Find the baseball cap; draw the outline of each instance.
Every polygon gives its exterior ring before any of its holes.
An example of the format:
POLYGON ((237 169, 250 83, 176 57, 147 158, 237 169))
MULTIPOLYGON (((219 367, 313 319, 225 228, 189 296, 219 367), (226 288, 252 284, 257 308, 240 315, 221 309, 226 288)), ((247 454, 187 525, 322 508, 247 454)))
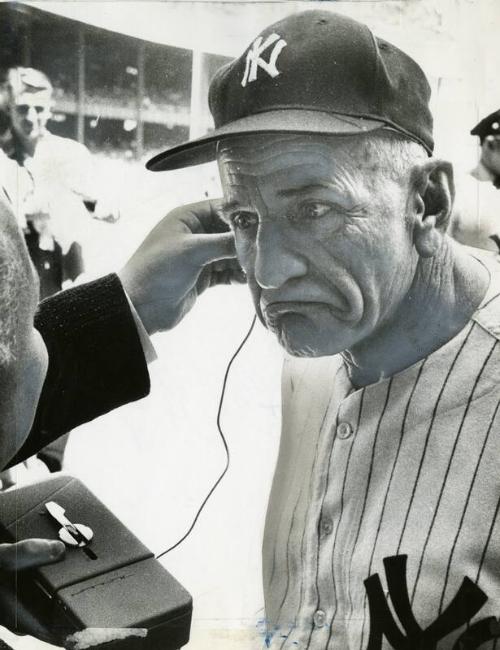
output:
POLYGON ((488 135, 496 135, 500 136, 500 109, 490 114, 486 117, 481 120, 471 131, 471 135, 477 135, 480 139, 481 145, 488 135))
POLYGON ((311 10, 288 16, 263 30, 240 57, 222 67, 211 81, 209 92, 209 105, 215 124, 214 131, 198 139, 183 143, 153 157, 147 164, 147 168, 154 171, 171 170, 212 161, 216 156, 218 142, 227 137, 278 132, 344 135, 360 134, 382 128, 390 128, 421 144, 431 156, 433 150, 432 119, 429 107, 430 87, 423 71, 414 60, 389 42, 374 36, 367 26, 348 17, 324 10, 311 10))

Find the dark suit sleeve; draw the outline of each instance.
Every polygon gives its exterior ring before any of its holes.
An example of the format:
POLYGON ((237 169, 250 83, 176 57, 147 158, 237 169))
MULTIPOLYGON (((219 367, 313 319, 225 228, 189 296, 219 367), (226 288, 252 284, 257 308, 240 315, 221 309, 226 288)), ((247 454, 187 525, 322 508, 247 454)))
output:
POLYGON ((112 274, 90 283, 66 290, 42 302, 35 318, 35 326, 41 334, 48 349, 49 365, 33 427, 25 443, 10 464, 14 464, 32 455, 58 437, 74 428, 126 403, 142 398, 148 394, 150 387, 148 371, 137 329, 125 294, 118 277, 112 274))

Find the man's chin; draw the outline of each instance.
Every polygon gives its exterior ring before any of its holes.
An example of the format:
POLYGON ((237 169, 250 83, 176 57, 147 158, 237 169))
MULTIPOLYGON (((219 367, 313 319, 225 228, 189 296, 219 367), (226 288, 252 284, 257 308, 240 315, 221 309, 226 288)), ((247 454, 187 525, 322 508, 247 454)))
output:
POLYGON ((303 358, 307 357, 311 358, 334 355, 343 351, 348 347, 349 341, 345 340, 339 336, 340 332, 318 327, 316 324, 306 319, 295 319, 295 322, 291 322, 291 317, 286 319, 281 319, 279 323, 274 322, 272 325, 266 324, 268 328, 276 335, 280 344, 290 355, 303 358))
POLYGON ((330 356, 325 354, 321 350, 314 349, 308 346, 301 348, 285 344, 280 342, 289 355, 298 358, 316 358, 324 356, 330 356))
POLYGON ((26 143, 31 144, 37 141, 38 137, 38 132, 36 129, 26 130, 28 129, 24 129, 17 135, 26 143))

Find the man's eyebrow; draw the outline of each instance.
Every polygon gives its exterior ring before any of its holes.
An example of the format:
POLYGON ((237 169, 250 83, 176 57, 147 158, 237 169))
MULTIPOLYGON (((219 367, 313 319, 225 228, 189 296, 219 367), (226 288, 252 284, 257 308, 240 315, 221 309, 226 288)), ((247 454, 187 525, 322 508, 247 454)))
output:
POLYGON ((314 182, 316 183, 311 183, 298 187, 283 189, 276 192, 277 196, 283 197, 294 196, 298 194, 302 194, 306 193, 320 189, 333 189, 338 191, 340 189, 338 183, 320 182, 314 182))

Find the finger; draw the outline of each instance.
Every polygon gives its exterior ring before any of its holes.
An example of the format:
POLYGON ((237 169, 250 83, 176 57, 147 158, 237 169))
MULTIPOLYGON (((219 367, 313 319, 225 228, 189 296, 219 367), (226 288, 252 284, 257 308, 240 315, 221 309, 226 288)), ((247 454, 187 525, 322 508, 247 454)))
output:
POLYGON ((246 284, 247 282, 247 277, 245 272, 241 269, 232 272, 230 278, 230 283, 233 284, 246 284))
POLYGON ((243 271, 239 270, 226 269, 225 271, 216 271, 211 274, 209 286, 211 287, 219 285, 223 285, 246 284, 246 276, 243 271))
POLYGON ((233 233, 228 233, 209 235, 196 235, 189 238, 187 245, 189 249, 187 255, 193 266, 200 267, 219 260, 232 258, 236 257, 236 251, 233 233))
POLYGON ((219 285, 238 284, 245 284, 247 280, 246 275, 238 266, 228 266, 235 260, 226 260, 207 266, 205 266, 196 283, 196 289, 199 296, 208 288, 219 285), (226 267, 221 266, 225 263, 229 265, 226 267))
POLYGON ((227 259, 223 260, 220 260, 213 263, 210 268, 212 272, 210 279, 210 286, 221 284, 242 284, 246 283, 246 274, 241 268, 237 260, 235 259, 227 259))
POLYGON ((64 556, 65 550, 64 544, 60 541, 54 541, 42 539, 30 539, 12 544, 0 544, 0 569, 6 571, 24 570, 28 568, 52 563, 58 561, 64 556))
POLYGON ((212 219, 211 228, 210 232, 228 232, 230 229, 230 225, 228 221, 224 218, 223 211, 224 200, 222 198, 211 200, 211 209, 212 219))
POLYGON ((194 211, 198 219, 202 229, 200 232, 208 234, 228 232, 230 229, 229 224, 224 220, 222 211, 223 199, 214 199, 196 205, 203 207, 197 207, 194 211))
POLYGON ((236 258, 231 258, 227 259, 224 259, 216 261, 212 263, 211 267, 215 272, 236 271, 241 271, 241 266, 236 258))
POLYGON ((176 208, 169 213, 166 219, 165 223, 172 227, 181 226, 194 234, 206 234, 227 232, 230 226, 222 219, 221 215, 222 199, 212 199, 186 205, 176 208))

